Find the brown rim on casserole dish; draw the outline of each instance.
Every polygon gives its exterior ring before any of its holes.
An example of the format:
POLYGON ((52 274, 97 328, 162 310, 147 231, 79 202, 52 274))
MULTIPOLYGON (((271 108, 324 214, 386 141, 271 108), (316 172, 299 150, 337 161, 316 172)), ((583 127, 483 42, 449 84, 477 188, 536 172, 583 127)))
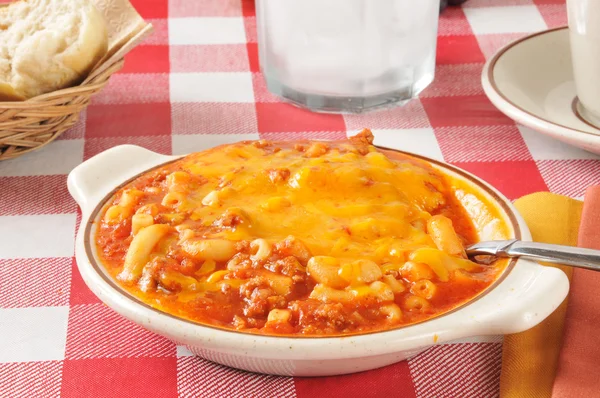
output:
MULTIPOLYGON (((146 173, 179 160, 180 158, 165 162, 139 173, 117 186, 107 194, 101 200, 91 213, 84 231, 84 245, 86 254, 90 263, 98 275, 112 288, 133 302, 147 308, 174 319, 195 325, 221 331, 245 335, 275 338, 318 339, 362 336, 377 333, 393 332, 402 329, 440 318, 453 313, 479 300, 501 283, 515 266, 517 259, 510 259, 504 270, 495 281, 473 298, 439 315, 417 322, 399 326, 390 329, 339 335, 312 336, 284 335, 279 336, 275 335, 238 331, 233 329, 203 323, 176 316, 147 304, 117 284, 104 270, 100 262, 96 257, 91 238, 94 226, 99 215, 114 193, 137 178, 146 173)), ((379 149, 384 153, 398 153, 414 157, 430 163, 435 166, 455 173, 488 194, 493 199, 494 205, 498 206, 506 216, 509 221, 508 225, 512 228, 515 239, 521 239, 521 234, 516 216, 499 195, 487 186, 463 170, 451 165, 419 155, 375 145, 379 149)))

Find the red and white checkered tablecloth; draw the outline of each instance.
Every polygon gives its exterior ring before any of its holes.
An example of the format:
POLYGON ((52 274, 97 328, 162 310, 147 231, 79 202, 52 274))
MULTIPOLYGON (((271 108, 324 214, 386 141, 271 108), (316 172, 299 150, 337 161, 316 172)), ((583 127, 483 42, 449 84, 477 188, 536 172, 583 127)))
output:
POLYGON ((408 361, 377 370, 348 376, 306 379, 252 374, 223 367, 190 355, 188 351, 121 318, 103 304, 86 288, 74 264, 74 235, 80 219, 77 206, 66 189, 67 174, 79 163, 110 147, 124 143, 140 145, 162 153, 182 154, 241 139, 341 138, 365 126, 374 129, 378 143, 442 159, 477 174, 514 199, 531 192, 547 190, 579 198, 589 184, 600 184, 600 157, 564 145, 518 125, 495 109, 483 93, 479 77, 484 63, 499 47, 527 33, 566 24, 565 0, 469 0, 463 8, 447 8, 440 21, 436 80, 421 96, 404 107, 359 116, 314 114, 283 103, 268 93, 259 72, 253 0, 133 0, 134 7, 155 26, 155 34, 127 57, 125 68, 111 79, 109 86, 95 98, 76 126, 43 150, 0 164, 0 397, 8 397, 206 397, 323 397, 347 395, 365 397, 493 397, 498 395, 502 337, 435 347, 408 361))

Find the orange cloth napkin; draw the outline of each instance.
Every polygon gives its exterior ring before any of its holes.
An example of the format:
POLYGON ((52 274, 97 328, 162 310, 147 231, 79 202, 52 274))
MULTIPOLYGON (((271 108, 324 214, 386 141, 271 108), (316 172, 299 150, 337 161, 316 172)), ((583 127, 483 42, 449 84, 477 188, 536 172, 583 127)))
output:
MULTIPOLYGON (((600 367, 600 346, 598 339, 600 332, 600 272, 574 268, 567 312, 563 342, 552 397, 557 398, 574 398, 583 397, 588 398, 600 396, 600 376, 597 372, 600 367)), ((581 226, 579 230, 578 246, 600 250, 600 185, 589 189, 586 193, 583 210, 581 226)))
MULTIPOLYGON (((600 363, 600 349, 589 350, 592 341, 594 328, 600 329, 600 299, 595 298, 593 286, 600 286, 600 274, 592 271, 578 270, 563 266, 556 266, 564 271, 572 282, 569 297, 549 318, 531 330, 518 334, 505 336, 503 348, 503 358, 500 391, 501 398, 548 397, 589 397, 600 396, 600 378, 593 374, 594 370, 600 363), (562 352, 563 330, 565 343, 562 352)), ((600 248, 600 187, 593 187, 586 194, 585 203, 562 196, 549 193, 536 193, 519 199, 515 205, 529 226, 534 240, 540 242, 600 248)))

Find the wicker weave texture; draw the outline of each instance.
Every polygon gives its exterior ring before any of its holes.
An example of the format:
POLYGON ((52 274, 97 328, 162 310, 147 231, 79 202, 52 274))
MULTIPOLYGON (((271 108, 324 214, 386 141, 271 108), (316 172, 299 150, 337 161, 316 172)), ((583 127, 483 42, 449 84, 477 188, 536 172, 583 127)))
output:
POLYGON ((14 158, 47 145, 76 123, 82 110, 86 108, 92 96, 102 90, 109 80, 110 76, 123 67, 124 60, 120 59, 93 78, 81 85, 38 96, 21 102, 0 102, 0 161, 14 158))

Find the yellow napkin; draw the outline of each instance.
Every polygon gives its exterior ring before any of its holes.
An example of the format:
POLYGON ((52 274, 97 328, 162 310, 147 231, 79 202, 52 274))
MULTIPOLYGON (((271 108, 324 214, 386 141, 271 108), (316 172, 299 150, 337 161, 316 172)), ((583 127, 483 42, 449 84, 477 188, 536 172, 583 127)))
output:
MULTIPOLYGON (((567 299, 551 316, 534 328, 522 333, 505 336, 503 347, 502 368, 500 386, 500 398, 551 397, 560 351, 567 306, 567 299)), ((576 246, 583 205, 582 202, 558 195, 545 192, 528 195, 516 201, 515 205, 529 227, 534 241, 548 243, 576 246)), ((562 269, 571 280, 573 270, 569 267, 544 264, 562 269)))

